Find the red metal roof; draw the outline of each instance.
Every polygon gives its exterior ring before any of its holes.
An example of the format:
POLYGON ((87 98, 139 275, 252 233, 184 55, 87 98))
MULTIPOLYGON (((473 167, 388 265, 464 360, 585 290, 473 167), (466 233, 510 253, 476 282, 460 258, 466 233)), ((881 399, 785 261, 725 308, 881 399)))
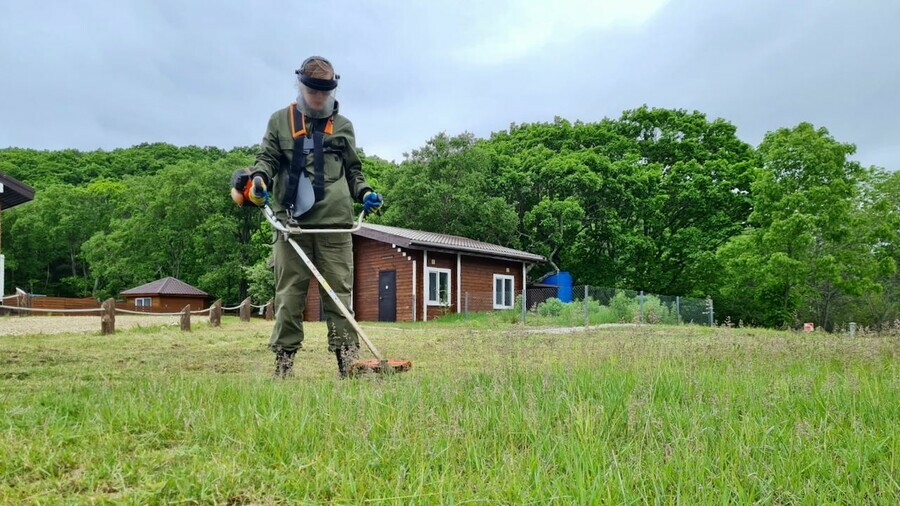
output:
POLYGON ((121 292, 122 295, 163 295, 174 296, 197 297, 208 297, 207 293, 182 281, 172 277, 167 277, 121 292))
POLYGON ((448 251, 471 254, 496 258, 511 259, 536 263, 542 262, 546 259, 540 255, 479 241, 463 237, 389 226, 364 223, 361 229, 353 234, 372 239, 397 245, 405 248, 448 251))

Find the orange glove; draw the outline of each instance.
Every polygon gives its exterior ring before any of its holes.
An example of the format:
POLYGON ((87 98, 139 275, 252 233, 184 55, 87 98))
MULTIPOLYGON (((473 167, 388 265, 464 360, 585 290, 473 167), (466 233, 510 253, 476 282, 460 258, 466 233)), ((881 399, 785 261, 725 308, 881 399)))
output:
POLYGON ((232 198, 236 204, 243 207, 249 205, 260 207, 268 204, 269 195, 265 178, 262 174, 252 175, 253 167, 247 167, 234 172, 232 176, 232 187, 231 194, 232 198))

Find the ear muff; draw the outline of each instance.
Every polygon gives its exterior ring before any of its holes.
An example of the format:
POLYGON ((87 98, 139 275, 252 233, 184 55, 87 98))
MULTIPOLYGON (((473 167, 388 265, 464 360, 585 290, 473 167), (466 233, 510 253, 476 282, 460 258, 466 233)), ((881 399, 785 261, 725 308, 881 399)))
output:
POLYGON ((320 79, 311 77, 305 74, 304 70, 309 62, 317 60, 325 63, 334 70, 334 68, 330 61, 322 57, 316 56, 312 56, 303 61, 299 69, 295 70, 295 74, 297 75, 300 82, 310 88, 323 91, 331 91, 337 87, 340 76, 334 72, 333 79, 320 79))

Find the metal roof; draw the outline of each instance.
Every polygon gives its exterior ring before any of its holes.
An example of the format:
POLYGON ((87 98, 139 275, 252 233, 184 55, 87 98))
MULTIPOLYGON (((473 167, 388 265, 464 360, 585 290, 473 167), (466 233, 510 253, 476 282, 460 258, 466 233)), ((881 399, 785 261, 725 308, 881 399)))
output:
POLYGON ((199 297, 208 297, 207 293, 182 281, 172 277, 167 277, 121 292, 122 295, 161 295, 176 296, 199 297))
POLYGON ((29 186, 7 175, 0 173, 0 184, 2 184, 3 190, 0 194, 0 210, 5 210, 33 200, 34 196, 35 190, 29 186))
POLYGON ((361 229, 354 233, 356 235, 412 249, 425 249, 464 253, 495 258, 520 260, 535 263, 543 262, 545 258, 540 255, 458 236, 374 224, 364 223, 361 229))

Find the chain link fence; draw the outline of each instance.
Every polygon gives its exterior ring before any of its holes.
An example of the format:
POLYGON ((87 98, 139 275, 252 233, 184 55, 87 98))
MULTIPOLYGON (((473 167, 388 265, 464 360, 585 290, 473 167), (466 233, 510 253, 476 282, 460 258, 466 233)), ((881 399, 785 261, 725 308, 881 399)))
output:
POLYGON ((553 287, 528 289, 515 295, 514 301, 507 293, 464 292, 461 296, 459 319, 483 318, 489 312, 493 318, 499 317, 528 325, 584 326, 621 323, 642 324, 696 324, 714 326, 715 320, 713 301, 709 298, 705 299, 651 294, 637 291, 581 285, 572 287, 571 292, 553 287))

